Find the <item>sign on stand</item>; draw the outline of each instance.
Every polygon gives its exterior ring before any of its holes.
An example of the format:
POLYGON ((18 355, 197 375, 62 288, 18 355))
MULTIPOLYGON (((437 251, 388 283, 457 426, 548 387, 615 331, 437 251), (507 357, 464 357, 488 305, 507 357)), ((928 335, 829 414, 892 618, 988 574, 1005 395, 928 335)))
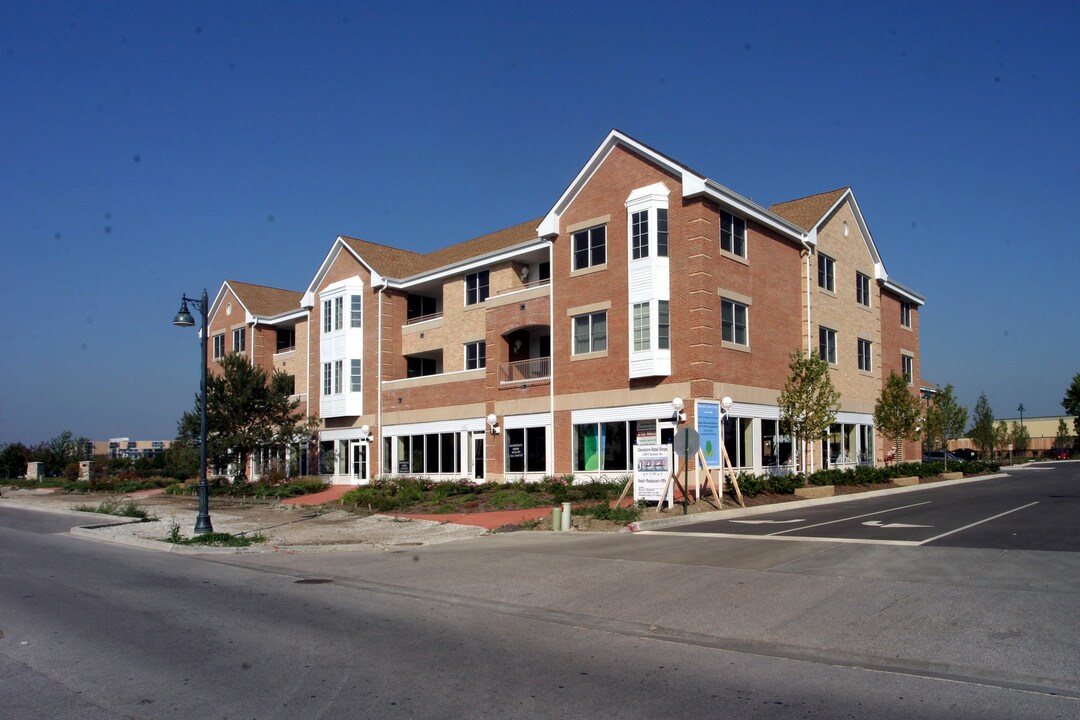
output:
POLYGON ((672 445, 634 445, 634 466, 633 476, 635 501, 642 500, 661 503, 666 500, 669 506, 673 505, 673 488, 668 486, 665 499, 664 490, 672 470, 672 445))

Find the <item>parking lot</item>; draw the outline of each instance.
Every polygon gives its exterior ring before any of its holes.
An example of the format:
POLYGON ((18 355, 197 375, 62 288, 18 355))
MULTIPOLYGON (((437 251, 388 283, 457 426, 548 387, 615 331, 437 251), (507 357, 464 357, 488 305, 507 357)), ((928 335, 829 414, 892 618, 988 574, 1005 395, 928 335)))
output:
POLYGON ((843 501, 824 504, 801 504, 796 508, 780 508, 770 511, 647 531, 652 534, 788 541, 1008 549, 1080 552, 1080 534, 1076 525, 1080 516, 1080 463, 1056 462, 1005 469, 1000 477, 917 486, 905 491, 869 496, 844 496, 843 501))

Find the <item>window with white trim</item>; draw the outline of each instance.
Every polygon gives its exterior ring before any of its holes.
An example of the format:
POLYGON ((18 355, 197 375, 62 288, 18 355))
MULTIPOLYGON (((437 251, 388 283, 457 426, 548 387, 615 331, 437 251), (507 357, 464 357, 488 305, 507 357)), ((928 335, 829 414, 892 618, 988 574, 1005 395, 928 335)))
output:
POLYGON ((857 349, 858 367, 859 371, 872 372, 872 342, 858 337, 857 344, 857 349))
POLYGON ((819 326, 819 356, 833 366, 837 363, 836 346, 836 340, 837 334, 835 330, 823 326, 819 326))
POLYGON ((856 298, 858 303, 869 308, 871 304, 870 293, 870 278, 866 275, 860 272, 856 272, 856 298))
POLYGON ((225 337, 224 333, 220 333, 212 336, 213 344, 213 354, 212 356, 214 360, 218 360, 222 359, 225 353, 225 337))
POLYGON ((480 369, 486 367, 486 341, 478 341, 465 344, 465 370, 471 370, 480 369))
POLYGON ((238 328, 233 331, 233 352, 244 352, 246 345, 246 328, 238 328))
POLYGON ((818 253, 818 283, 819 287, 831 292, 835 292, 835 262, 833 258, 822 253, 818 253))
POLYGON ((323 372, 323 395, 330 395, 332 390, 332 381, 333 375, 332 371, 333 367, 332 363, 326 362, 322 364, 323 372))
POLYGON ((362 296, 358 295, 350 295, 350 328, 362 328, 362 296))
POLYGON ((903 328, 911 328, 911 303, 906 300, 901 300, 900 305, 900 323, 903 328))
POLYGON ((324 333, 328 333, 332 332, 332 301, 328 299, 322 301, 322 308, 323 330, 324 333))
POLYGON ((343 327, 343 315, 344 311, 343 308, 344 300, 343 296, 338 296, 333 299, 334 305, 334 323, 333 330, 341 330, 343 327))
POLYGON ((722 312, 722 341, 744 346, 748 346, 748 306, 732 300, 721 298, 722 312))
POLYGON ((902 354, 901 359, 902 374, 909 385, 913 384, 913 357, 906 354, 902 354))
POLYGON ((602 311, 573 317, 574 348, 572 354, 577 355, 603 351, 607 350, 607 311, 602 311))
POLYGON ((658 323, 657 327, 658 331, 658 349, 665 350, 670 349, 670 302, 667 300, 657 300, 658 312, 658 323))
POLYGON ((547 471, 546 456, 546 427, 508 428, 505 433, 506 439, 506 472, 511 473, 541 473, 547 471))
POLYGON ((649 256, 649 233, 648 210, 644 210, 631 213, 631 255, 632 259, 637 259, 644 258, 649 256))
POLYGON ((334 394, 341 394, 343 391, 343 360, 336 360, 334 363, 334 394))
POLYGON ((720 246, 722 250, 737 256, 746 258, 746 220, 722 210, 720 210, 720 246))
POLYGON ((590 267, 606 264, 606 226, 601 225, 576 232, 572 235, 573 269, 578 270, 590 267))
POLYGON ((634 346, 634 351, 646 351, 650 349, 650 302, 633 304, 633 324, 634 346))
POLYGON ((489 270, 483 270, 465 275, 465 305, 472 305, 484 302, 489 296, 489 270))
POLYGON ((355 393, 362 392, 362 359, 351 359, 350 364, 350 392, 355 393))

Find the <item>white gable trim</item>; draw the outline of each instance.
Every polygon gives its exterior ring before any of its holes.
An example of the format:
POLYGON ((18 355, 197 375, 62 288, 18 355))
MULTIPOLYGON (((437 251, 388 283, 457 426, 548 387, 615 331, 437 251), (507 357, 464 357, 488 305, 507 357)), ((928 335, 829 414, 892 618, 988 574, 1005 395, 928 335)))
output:
POLYGON ((342 236, 338 236, 319 267, 303 296, 301 303, 302 307, 309 308, 313 307, 315 294, 320 284, 334 262, 343 250, 354 258, 364 267, 368 270, 371 275, 372 286, 377 288, 386 282, 380 274, 345 242, 342 236))

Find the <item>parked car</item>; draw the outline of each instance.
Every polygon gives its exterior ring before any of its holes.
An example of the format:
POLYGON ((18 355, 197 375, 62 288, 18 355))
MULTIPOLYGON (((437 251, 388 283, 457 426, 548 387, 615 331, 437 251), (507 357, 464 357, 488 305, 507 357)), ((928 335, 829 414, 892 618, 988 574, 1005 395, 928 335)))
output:
POLYGON ((964 461, 961 458, 951 452, 945 451, 932 451, 923 454, 922 461, 925 462, 954 462, 959 463, 964 461))
POLYGON ((978 454, 974 449, 968 448, 961 448, 951 451, 952 454, 964 461, 973 461, 978 459, 978 454))
POLYGON ((1051 459, 1060 460, 1065 460, 1069 459, 1070 455, 1070 451, 1066 449, 1053 449, 1047 452, 1051 459))

